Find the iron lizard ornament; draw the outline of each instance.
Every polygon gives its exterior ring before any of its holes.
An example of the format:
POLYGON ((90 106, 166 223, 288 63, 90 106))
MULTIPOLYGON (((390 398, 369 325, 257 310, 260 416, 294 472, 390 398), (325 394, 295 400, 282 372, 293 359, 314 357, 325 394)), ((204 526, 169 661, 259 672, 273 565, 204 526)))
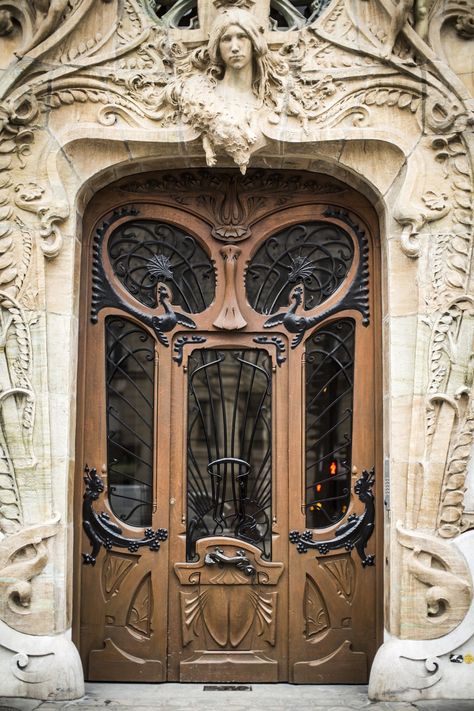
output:
POLYGON ((364 567, 375 565, 375 556, 366 554, 365 550, 367 543, 373 532, 375 523, 375 503, 372 488, 375 482, 375 471, 373 467, 370 471, 364 470, 355 485, 354 490, 361 502, 365 504, 365 510, 361 515, 353 514, 348 517, 347 522, 338 528, 333 539, 312 541, 313 533, 310 529, 301 533, 294 530, 289 533, 290 542, 297 545, 298 553, 306 553, 309 548, 316 549, 320 554, 325 555, 331 550, 343 548, 349 551, 355 547, 364 567))
POLYGON ((144 538, 128 538, 124 536, 121 528, 111 521, 109 515, 105 512, 98 513, 93 509, 93 504, 104 491, 104 485, 95 468, 89 468, 86 464, 84 480, 86 485, 83 502, 83 528, 92 546, 92 552, 82 554, 84 564, 94 566, 101 547, 109 550, 115 547, 127 549, 131 552, 135 552, 141 547, 147 547, 153 551, 159 551, 161 542, 167 540, 168 534, 167 529, 160 528, 155 531, 150 528, 145 529, 144 538))

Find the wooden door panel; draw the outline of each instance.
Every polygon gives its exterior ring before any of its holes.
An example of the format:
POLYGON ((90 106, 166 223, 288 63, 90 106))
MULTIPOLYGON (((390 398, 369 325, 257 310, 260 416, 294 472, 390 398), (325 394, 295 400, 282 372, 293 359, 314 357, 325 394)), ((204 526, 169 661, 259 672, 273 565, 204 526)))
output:
MULTIPOLYGON (((162 626, 163 610, 161 605, 163 586, 157 573, 157 567, 153 565, 153 554, 125 554, 107 551, 97 563, 100 580, 100 593, 94 598, 96 606, 99 601, 102 620, 100 636, 88 654, 89 680, 100 680, 121 681, 124 677, 132 681, 154 682, 166 680, 166 666, 163 661, 166 651, 160 642, 160 630, 162 626)), ((94 591, 89 586, 89 594, 94 591)))
POLYGON ((200 561, 193 563, 176 563, 173 568, 179 584, 179 593, 181 624, 181 641, 177 635, 171 636, 171 646, 182 645, 181 659, 179 663, 179 680, 184 681, 216 681, 241 682, 256 678, 260 681, 272 682, 278 680, 279 643, 278 634, 278 616, 286 613, 278 608, 279 592, 277 586, 284 569, 283 563, 263 561, 260 549, 237 539, 219 537, 199 540, 195 549, 200 561))
MULTIPOLYGON (((375 467, 380 476, 377 411, 378 256, 371 246, 377 223, 366 200, 341 184, 321 176, 280 171, 251 171, 244 177, 230 171, 189 171, 124 179, 97 197, 88 218, 94 249, 84 250, 88 289, 83 298, 84 371, 81 377, 83 424, 78 427, 80 474, 86 462, 100 469, 104 490, 92 503, 98 519, 108 522, 77 576, 82 579, 80 645, 88 680, 135 681, 365 683, 376 647, 380 616, 375 561, 373 482, 369 473, 362 488, 357 482, 375 467), (123 324, 131 324, 135 351, 142 353, 140 366, 129 369, 122 380, 136 385, 127 417, 115 417, 123 397, 123 382, 110 383, 122 360, 123 324), (315 384, 308 402, 305 370, 326 338, 326 356, 337 346, 342 375, 328 374, 326 390, 315 384), (169 529, 169 538, 159 552, 146 546, 151 527, 169 529), (130 496, 145 506, 148 518, 124 512, 121 501, 130 496), (331 391, 336 378, 352 378, 351 397, 331 391), (343 403, 324 429, 317 423, 334 401, 343 403), (323 467, 325 438, 332 439, 331 472, 323 467), (260 411, 264 425, 254 425, 248 403, 260 411), (146 377, 153 382, 152 395, 140 401, 146 377), (312 451, 308 453, 308 423, 311 419, 312 451), (240 363, 237 377, 230 369, 231 360, 240 363), (210 365, 223 361, 216 375, 210 365), (307 480, 309 468, 318 473, 307 480), (128 488, 127 477, 137 481, 128 488)), ((93 538, 83 535, 76 558, 89 551, 93 538)))

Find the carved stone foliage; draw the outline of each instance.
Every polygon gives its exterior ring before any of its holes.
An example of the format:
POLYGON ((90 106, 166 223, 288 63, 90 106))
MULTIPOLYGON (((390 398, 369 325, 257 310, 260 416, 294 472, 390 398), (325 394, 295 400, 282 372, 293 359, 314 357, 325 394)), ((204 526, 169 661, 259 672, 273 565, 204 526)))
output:
POLYGON ((437 537, 419 532, 406 530, 398 525, 398 541, 410 553, 407 557, 407 567, 412 580, 412 594, 410 599, 411 611, 410 619, 405 619, 404 623, 410 631, 409 638, 414 639, 430 639, 443 636, 455 628, 465 616, 472 600, 472 580, 467 563, 456 547, 441 540, 437 537))
POLYGON ((31 606, 33 590, 31 580, 42 572, 48 561, 48 552, 45 541, 57 533, 59 518, 39 525, 26 527, 4 538, 0 543, 0 618, 16 628, 19 624, 27 631, 30 624, 28 620, 32 612, 31 606), (17 619, 18 614, 24 618, 20 624, 17 619))

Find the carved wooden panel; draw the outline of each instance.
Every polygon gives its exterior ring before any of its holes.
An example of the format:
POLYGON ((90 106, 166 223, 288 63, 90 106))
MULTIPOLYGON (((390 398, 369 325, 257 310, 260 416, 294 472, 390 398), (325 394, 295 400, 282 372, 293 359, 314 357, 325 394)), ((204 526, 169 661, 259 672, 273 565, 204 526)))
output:
MULTIPOLYGON (((317 174, 254 170, 243 176, 228 170, 187 170, 125 178, 96 197, 87 218, 92 248, 84 250, 84 267, 89 283, 83 302, 84 371, 81 382, 83 423, 79 430, 81 469, 89 463, 83 510, 88 517, 81 552, 91 551, 79 571, 82 581, 80 646, 87 678, 95 680, 225 682, 365 682, 376 647, 377 620, 374 516, 377 505, 377 469, 376 403, 377 259, 371 242, 377 223, 364 199, 339 182, 317 174), (350 426, 339 430, 335 421, 315 426, 317 446, 304 434, 329 410, 333 391, 320 395, 317 382, 309 394, 311 423, 305 398, 305 363, 332 352, 342 333, 338 323, 351 324, 351 404, 341 403, 339 410, 351 409, 350 426), (106 420, 107 405, 119 410, 126 383, 139 377, 130 367, 119 381, 115 375, 125 348, 120 328, 108 342, 104 337, 108 323, 125 321, 136 336, 134 348, 151 384, 146 415, 135 394, 128 397, 130 423, 114 433, 114 456, 107 462, 107 438, 118 415, 106 420), (326 455, 321 439, 333 438, 326 449, 335 455, 320 467, 309 492, 304 470, 326 455), (123 445, 129 452, 116 481, 108 476, 123 445), (107 379, 114 375, 114 401, 107 401, 107 379), (144 449, 148 452, 145 478, 139 482, 144 449), (321 331, 333 334, 325 350, 321 348, 321 331), (193 400, 189 393, 201 377, 204 383, 193 400), (146 515, 132 513, 142 503, 146 515), (118 498, 131 495, 126 506, 118 498)), ((325 380, 335 380, 332 369, 325 380)))
POLYGON ((278 657, 274 655, 277 643, 278 615, 285 615, 278 608, 279 592, 275 589, 284 571, 284 564, 262 560, 262 553, 256 547, 238 540, 222 538, 200 539, 196 544, 197 563, 175 563, 175 573, 179 583, 179 593, 181 625, 182 658, 179 664, 179 677, 181 681, 201 681, 204 673, 207 680, 246 681, 252 678, 253 665, 258 664, 260 680, 277 681, 278 657), (203 668, 212 659, 214 669, 210 671, 203 668))

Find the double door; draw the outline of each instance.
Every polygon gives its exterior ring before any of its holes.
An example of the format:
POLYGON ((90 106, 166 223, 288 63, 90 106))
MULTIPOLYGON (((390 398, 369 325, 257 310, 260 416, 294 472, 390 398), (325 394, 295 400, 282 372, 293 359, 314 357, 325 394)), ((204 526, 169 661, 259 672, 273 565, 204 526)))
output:
POLYGON ((80 379, 79 474, 81 510, 77 509, 76 634, 88 680, 157 681, 364 683, 377 645, 379 618, 375 559, 376 371, 376 290, 371 215, 339 184, 314 175, 255 172, 244 178, 230 172, 159 174, 119 184, 98 196, 89 213, 90 245, 84 257, 83 368, 80 379))

